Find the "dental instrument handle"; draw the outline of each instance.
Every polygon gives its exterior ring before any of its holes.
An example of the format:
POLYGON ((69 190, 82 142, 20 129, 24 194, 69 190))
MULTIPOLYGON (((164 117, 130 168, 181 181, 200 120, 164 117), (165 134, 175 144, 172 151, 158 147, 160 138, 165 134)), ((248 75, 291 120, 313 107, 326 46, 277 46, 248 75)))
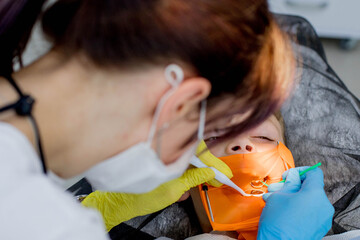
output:
POLYGON ((194 156, 193 156, 190 162, 192 165, 198 168, 208 168, 212 169, 215 173, 215 179, 221 183, 229 186, 236 189, 237 186, 224 174, 219 171, 215 168, 214 167, 210 167, 203 163, 198 157, 194 156))
MULTIPOLYGON (((310 167, 305 170, 300 172, 299 175, 300 176, 301 176, 308 172, 309 171, 310 171, 320 166, 321 164, 321 162, 318 163, 310 167)), ((277 183, 284 183, 285 181, 285 179, 279 182, 277 183)))
POLYGON ((237 187, 235 183, 234 183, 224 174, 215 168, 214 167, 210 167, 203 163, 200 159, 195 156, 194 156, 191 161, 190 163, 194 166, 198 168, 208 168, 212 169, 215 173, 215 179, 221 183, 229 186, 236 189, 237 191, 236 187, 237 187))
MULTIPOLYGON (((210 167, 203 163, 200 159, 195 156, 194 155, 190 163, 194 166, 198 168, 208 168, 212 169, 215 173, 215 179, 221 183, 226 185, 234 189, 239 192, 244 196, 259 196, 245 193, 241 188, 240 188, 224 174, 215 168, 214 167, 210 167)), ((260 196, 261 196, 260 194, 258 195, 260 196)))
POLYGON ((201 161, 198 157, 194 156, 193 156, 190 162, 190 164, 192 164, 194 166, 198 168, 204 168, 209 167, 201 161))
POLYGON ((212 221, 214 222, 214 219, 211 206, 209 197, 207 192, 208 190, 208 189, 207 185, 203 185, 202 188, 202 189, 205 193, 207 203, 210 215, 212 221))

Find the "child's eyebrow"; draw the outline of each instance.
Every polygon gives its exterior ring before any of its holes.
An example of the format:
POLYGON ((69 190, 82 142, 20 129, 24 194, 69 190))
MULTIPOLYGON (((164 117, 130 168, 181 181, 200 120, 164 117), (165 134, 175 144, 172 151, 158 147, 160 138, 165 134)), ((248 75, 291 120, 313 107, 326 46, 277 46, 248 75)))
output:
POLYGON ((283 129, 282 129, 280 124, 276 124, 276 123, 272 121, 268 121, 270 122, 273 127, 274 125, 274 127, 277 131, 278 134, 281 135, 283 134, 283 129))
POLYGON ((227 131, 229 129, 227 128, 215 128, 214 131, 216 133, 223 133, 227 131))
POLYGON ((272 124, 267 123, 265 123, 269 125, 263 125, 253 129, 249 131, 249 134, 252 135, 262 135, 273 138, 277 138, 281 137, 282 132, 280 130, 275 124, 271 123, 272 124))

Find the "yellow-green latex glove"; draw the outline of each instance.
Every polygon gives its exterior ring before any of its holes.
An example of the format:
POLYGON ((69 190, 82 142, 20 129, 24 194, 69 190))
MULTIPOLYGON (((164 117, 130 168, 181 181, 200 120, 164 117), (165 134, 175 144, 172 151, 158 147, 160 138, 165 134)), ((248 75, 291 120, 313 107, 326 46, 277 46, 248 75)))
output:
MULTIPOLYGON (((213 155, 208 149, 204 141, 202 140, 199 144, 196 151, 196 154, 199 159, 208 166, 210 167, 214 167, 215 168, 224 174, 229 178, 231 179, 233 176, 231 169, 221 160, 213 155)), ((215 179, 213 179, 207 182, 214 187, 219 187, 223 184, 221 183, 215 179)))
POLYGON ((95 208, 102 214, 106 227, 107 231, 109 231, 115 226, 134 217, 149 214, 160 210, 174 203, 187 191, 191 188, 213 179, 215 176, 215 172, 208 168, 194 168, 186 171, 181 177, 172 180, 161 185, 157 188, 148 193, 140 194, 113 193, 107 192, 95 191, 85 198, 81 203, 85 206, 95 208))

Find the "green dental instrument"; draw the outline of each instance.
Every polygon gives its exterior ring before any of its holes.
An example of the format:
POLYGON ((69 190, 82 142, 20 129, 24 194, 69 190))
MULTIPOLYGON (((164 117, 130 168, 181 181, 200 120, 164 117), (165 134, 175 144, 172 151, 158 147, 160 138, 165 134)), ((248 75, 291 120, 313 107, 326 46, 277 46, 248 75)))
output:
MULTIPOLYGON (((310 167, 305 170, 300 172, 299 175, 301 176, 308 172, 309 171, 310 171, 316 168, 321 165, 321 162, 318 163, 310 167)), ((285 182, 285 179, 281 181, 278 183, 282 183, 285 182)))
MULTIPOLYGON (((318 163, 310 167, 305 170, 300 172, 299 175, 300 176, 301 176, 308 172, 309 171, 310 171, 320 166, 321 164, 321 162, 318 163)), ((277 182, 279 183, 283 183, 285 182, 285 178, 284 180, 277 182)), ((264 185, 268 187, 268 186, 269 185, 264 182, 262 182, 264 185)))

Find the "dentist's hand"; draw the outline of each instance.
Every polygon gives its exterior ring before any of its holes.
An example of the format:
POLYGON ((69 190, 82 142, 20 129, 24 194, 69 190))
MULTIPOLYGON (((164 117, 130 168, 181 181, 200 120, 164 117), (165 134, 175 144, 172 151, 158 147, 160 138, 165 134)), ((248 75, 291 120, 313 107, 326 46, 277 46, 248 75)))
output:
POLYGON ((194 168, 186 171, 181 177, 172 180, 159 186, 159 187, 147 193, 141 194, 135 194, 115 193, 95 191, 85 198, 81 203, 85 206, 95 208, 102 214, 106 227, 107 231, 109 231, 115 226, 134 217, 149 214, 160 210, 170 205, 175 202, 187 191, 191 188, 215 178, 215 172, 208 168, 194 168))
MULTIPOLYGON (((199 144, 197 148, 196 153, 197 157, 205 164, 210 167, 214 167, 215 168, 224 174, 225 174, 230 180, 233 176, 232 172, 228 165, 218 158, 213 155, 208 149, 203 139, 199 144)), ((207 183, 215 187, 219 187, 224 185, 215 179, 213 179, 207 182, 207 183)))
POLYGON ((283 239, 321 239, 331 228, 334 209, 327 197, 324 190, 323 174, 321 169, 317 168, 308 172, 300 177, 298 173, 309 167, 292 168, 283 174, 283 180, 286 177, 285 183, 277 183, 269 185, 269 191, 279 190, 278 191, 266 194, 262 198, 267 202, 264 208, 259 222, 258 239, 262 240, 283 239))

